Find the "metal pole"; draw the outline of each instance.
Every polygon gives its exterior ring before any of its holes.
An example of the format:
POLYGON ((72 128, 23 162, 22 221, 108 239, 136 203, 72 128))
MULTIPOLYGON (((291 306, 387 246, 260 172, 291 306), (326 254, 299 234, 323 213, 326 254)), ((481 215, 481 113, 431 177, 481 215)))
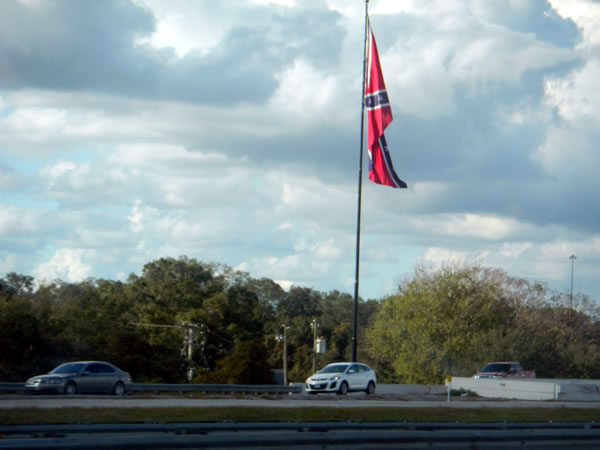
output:
POLYGON ((188 371, 188 382, 192 382, 194 374, 192 358, 193 352, 194 330, 191 326, 187 326, 185 330, 187 343, 187 352, 188 366, 189 364, 188 371))
POLYGON ((571 282, 570 301, 570 307, 572 310, 573 306, 573 281, 574 265, 574 261, 576 258, 576 257, 573 253, 569 258, 571 261, 571 282))
POLYGON ((316 337, 317 323, 316 319, 312 321, 313 333, 313 359, 312 374, 316 373, 316 355, 317 351, 316 344, 316 337))
POLYGON ((355 260, 355 274, 354 291, 353 314, 352 356, 352 362, 356 362, 357 356, 358 302, 359 296, 359 276, 360 254, 360 236, 361 214, 362 178, 363 151, 364 135, 364 95, 367 59, 367 35, 368 13, 368 0, 365 0, 365 20, 364 43, 363 68, 363 79, 361 97, 361 122, 360 143, 359 162, 358 181, 357 216, 356 237, 355 260))
POLYGON ((283 329, 283 382, 284 386, 288 386, 287 369, 287 328, 286 324, 282 325, 283 329))

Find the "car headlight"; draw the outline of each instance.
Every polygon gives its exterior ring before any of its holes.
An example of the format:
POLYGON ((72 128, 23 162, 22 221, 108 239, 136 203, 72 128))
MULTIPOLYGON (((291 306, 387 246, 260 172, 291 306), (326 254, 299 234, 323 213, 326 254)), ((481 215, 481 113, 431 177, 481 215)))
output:
POLYGON ((336 381, 340 379, 340 376, 335 376, 331 378, 332 381, 336 381))

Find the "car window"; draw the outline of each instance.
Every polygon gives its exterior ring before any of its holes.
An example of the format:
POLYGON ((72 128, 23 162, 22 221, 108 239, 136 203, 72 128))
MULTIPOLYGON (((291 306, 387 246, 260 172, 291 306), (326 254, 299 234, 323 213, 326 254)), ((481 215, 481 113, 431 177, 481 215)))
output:
POLYGON ((68 364, 63 364, 57 367, 50 372, 52 374, 62 374, 79 373, 83 367, 85 365, 82 363, 66 363, 68 364))
POLYGON ((345 371, 348 366, 348 364, 334 364, 327 366, 318 372, 321 373, 340 373, 345 371))
POLYGON ((86 367, 86 371, 92 373, 99 373, 99 371, 97 365, 98 364, 90 364, 86 367))
POLYGON ((496 363, 491 363, 484 366, 484 368, 480 371, 483 372, 508 372, 510 368, 510 364, 496 363))
POLYGON ((111 366, 107 364, 99 364, 99 365, 101 368, 101 373, 114 373, 115 371, 115 369, 111 366))
POLYGON ((87 370, 91 373, 113 373, 114 369, 110 366, 106 364, 97 363, 93 363, 88 366, 87 370))
POLYGON ((357 373, 359 371, 358 366, 357 364, 352 364, 354 365, 351 365, 348 371, 348 372, 353 371, 355 373, 357 373))

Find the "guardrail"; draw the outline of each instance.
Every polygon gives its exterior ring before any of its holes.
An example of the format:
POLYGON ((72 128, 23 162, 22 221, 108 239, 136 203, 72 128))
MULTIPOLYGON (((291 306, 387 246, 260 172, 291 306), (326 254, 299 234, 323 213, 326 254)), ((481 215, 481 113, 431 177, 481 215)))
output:
MULTIPOLYGON (((287 386, 279 385, 240 385, 218 384, 178 384, 138 383, 132 383, 128 388, 128 392, 177 392, 181 393, 186 392, 221 393, 264 393, 279 394, 302 393, 302 385, 291 385, 287 386)), ((0 391, 16 392, 20 391, 24 391, 24 383, 6 383, 0 383, 0 391)))
POLYGON ((373 447, 400 448, 551 448, 555 449, 600 448, 600 430, 595 422, 587 423, 539 423, 525 424, 504 422, 485 424, 390 422, 381 423, 355 422, 279 422, 223 423, 214 423, 120 424, 89 424, 0 426, 0 449, 122 448, 280 448, 295 449, 332 447, 339 448, 369 448, 373 447))
POLYGON ((302 393, 302 386, 298 385, 282 386, 284 385, 240 385, 218 384, 156 384, 132 383, 129 388, 129 392, 195 392, 218 393, 268 393, 277 394, 298 393, 302 393))
POLYGON ((1 382, 0 385, 0 391, 23 391, 24 389, 24 383, 6 382, 1 382))

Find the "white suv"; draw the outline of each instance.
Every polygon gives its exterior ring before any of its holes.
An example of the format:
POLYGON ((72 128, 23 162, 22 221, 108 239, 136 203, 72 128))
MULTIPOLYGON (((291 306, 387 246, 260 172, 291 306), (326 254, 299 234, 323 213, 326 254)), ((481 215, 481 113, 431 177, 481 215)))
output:
POLYGON ((363 391, 367 394, 374 394, 376 386, 376 374, 370 367, 365 364, 349 362, 341 362, 329 364, 306 380, 305 387, 307 393, 312 394, 323 392, 333 392, 342 395, 352 391, 363 391))

